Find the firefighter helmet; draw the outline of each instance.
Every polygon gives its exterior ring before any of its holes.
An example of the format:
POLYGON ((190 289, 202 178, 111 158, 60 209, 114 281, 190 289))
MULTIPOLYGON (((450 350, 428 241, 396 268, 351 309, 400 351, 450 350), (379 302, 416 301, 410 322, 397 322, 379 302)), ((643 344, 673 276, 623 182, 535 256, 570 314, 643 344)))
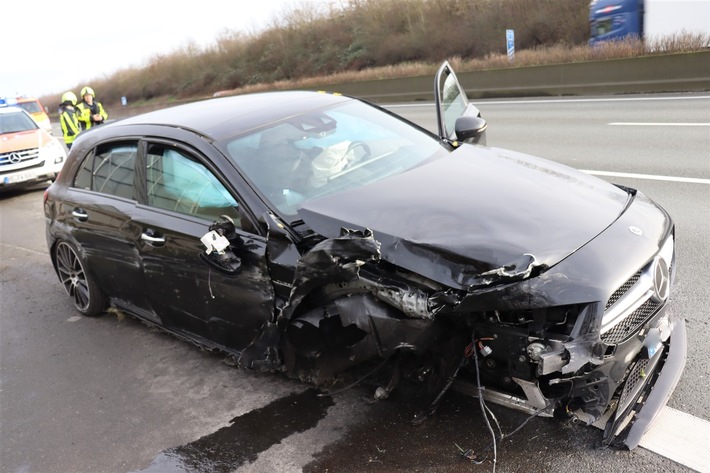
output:
POLYGON ((87 86, 86 86, 81 89, 81 95, 82 99, 86 94, 89 94, 95 97, 95 94, 92 88, 87 86))
POLYGON ((69 102, 73 105, 76 105, 77 99, 76 95, 73 92, 69 91, 63 94, 61 99, 62 103, 69 102))

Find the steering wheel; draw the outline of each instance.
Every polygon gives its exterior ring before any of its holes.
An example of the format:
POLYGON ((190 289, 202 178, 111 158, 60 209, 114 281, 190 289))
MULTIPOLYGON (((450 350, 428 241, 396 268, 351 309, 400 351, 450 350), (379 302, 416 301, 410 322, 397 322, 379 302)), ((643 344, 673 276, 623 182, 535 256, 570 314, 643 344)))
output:
POLYGON ((369 146, 365 142, 361 141, 354 141, 350 143, 345 154, 345 156, 351 155, 352 157, 348 159, 348 163, 346 167, 354 164, 358 162, 371 156, 371 151, 369 146), (359 156, 355 151, 361 149, 359 156))

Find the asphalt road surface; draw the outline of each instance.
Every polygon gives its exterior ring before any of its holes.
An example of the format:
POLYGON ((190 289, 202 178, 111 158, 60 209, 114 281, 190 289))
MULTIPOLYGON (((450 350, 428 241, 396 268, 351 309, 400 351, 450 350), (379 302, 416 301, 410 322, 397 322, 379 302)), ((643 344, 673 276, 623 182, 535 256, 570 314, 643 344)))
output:
MULTIPOLYGON (((116 313, 88 319, 75 312, 53 272, 46 247, 42 209, 42 185, 34 189, 0 195, 0 471, 12 473, 165 472, 487 472, 493 470, 492 458, 477 466, 460 457, 458 448, 482 450, 491 443, 477 400, 456 392, 449 393, 437 416, 419 427, 409 424, 418 401, 406 388, 385 402, 370 403, 374 386, 363 384, 331 397, 320 397, 306 385, 280 376, 240 371, 223 362, 221 354, 208 352, 116 313)), ((710 96, 697 95, 477 102, 489 123, 487 143, 545 157, 598 174, 606 180, 638 188, 665 207, 677 222, 678 278, 672 294, 674 313, 688 319, 689 347, 686 371, 668 405, 705 425, 710 419, 710 365, 708 361, 710 288, 710 96)), ((563 425, 554 420, 534 418, 515 435, 497 444, 496 472, 554 472, 703 471, 690 459, 671 460, 647 448, 619 452, 595 448, 602 432, 590 427, 563 425)), ((392 108, 431 130, 435 125, 431 103, 392 108)), ((528 417, 490 404, 504 432, 511 432, 528 417)))

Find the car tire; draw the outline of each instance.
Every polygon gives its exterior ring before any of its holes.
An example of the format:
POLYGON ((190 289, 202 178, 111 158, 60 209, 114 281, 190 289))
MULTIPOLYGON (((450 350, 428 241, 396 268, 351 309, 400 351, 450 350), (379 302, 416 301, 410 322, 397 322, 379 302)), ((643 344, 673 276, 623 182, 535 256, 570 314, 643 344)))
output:
POLYGON ((107 306, 107 300, 105 295, 94 281, 90 273, 86 270, 77 250, 73 245, 65 241, 59 241, 55 247, 54 252, 57 271, 60 280, 76 309, 85 316, 96 316, 102 313, 107 306))

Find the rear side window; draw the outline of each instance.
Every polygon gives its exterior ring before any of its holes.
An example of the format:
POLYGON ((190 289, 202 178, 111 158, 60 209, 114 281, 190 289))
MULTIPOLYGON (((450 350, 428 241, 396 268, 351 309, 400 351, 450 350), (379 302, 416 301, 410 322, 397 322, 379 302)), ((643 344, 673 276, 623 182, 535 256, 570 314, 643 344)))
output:
POLYGON ((134 170, 138 148, 137 143, 123 143, 107 145, 97 148, 94 154, 90 154, 85 160, 75 178, 74 187, 85 189, 128 199, 136 199, 134 189, 134 170))
POLYGON ((229 215, 238 227, 239 215, 237 211, 237 202, 211 171, 204 165, 197 160, 189 156, 186 152, 162 145, 149 145, 146 159, 147 168, 146 173, 148 204, 155 207, 216 221, 222 215, 229 215))
POLYGON ((464 112, 468 104, 467 98, 461 89, 455 75, 448 74, 442 86, 441 99, 444 111, 445 123, 446 128, 445 132, 449 137, 453 136, 456 121, 464 112))

